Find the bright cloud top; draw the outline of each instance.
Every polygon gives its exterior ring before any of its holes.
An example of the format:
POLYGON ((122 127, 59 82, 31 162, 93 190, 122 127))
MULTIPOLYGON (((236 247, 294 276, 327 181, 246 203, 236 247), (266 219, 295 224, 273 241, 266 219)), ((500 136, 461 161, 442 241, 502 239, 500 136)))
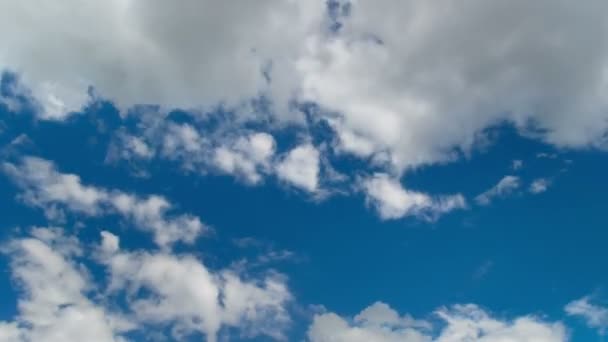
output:
MULTIPOLYGON (((6 14, 0 27, 0 68, 16 71, 40 104, 43 118, 62 118, 70 111, 77 111, 88 101, 87 86, 124 109, 139 104, 158 104, 168 108, 207 109, 222 105, 237 110, 246 117, 255 118, 259 113, 247 103, 261 96, 269 100, 274 119, 303 121, 291 102, 312 101, 322 107, 321 118, 329 120, 340 139, 338 149, 361 156, 388 152, 391 165, 399 170, 456 158, 458 150, 469 151, 488 127, 504 121, 514 123, 521 131, 556 145, 569 147, 604 146, 608 122, 606 97, 608 52, 606 42, 589 38, 607 35, 607 3, 594 0, 584 6, 573 6, 569 1, 512 1, 507 4, 469 0, 456 7, 442 3, 431 4, 420 0, 396 1, 392 0, 339 2, 345 9, 331 19, 324 0, 307 1, 269 0, 253 4, 221 4, 211 1, 185 1, 169 4, 159 1, 64 2, 51 5, 34 0, 2 3, 0 13, 6 14), (331 30, 332 20, 338 20, 341 28, 331 30)), ((144 156, 146 149, 133 145, 144 156)))

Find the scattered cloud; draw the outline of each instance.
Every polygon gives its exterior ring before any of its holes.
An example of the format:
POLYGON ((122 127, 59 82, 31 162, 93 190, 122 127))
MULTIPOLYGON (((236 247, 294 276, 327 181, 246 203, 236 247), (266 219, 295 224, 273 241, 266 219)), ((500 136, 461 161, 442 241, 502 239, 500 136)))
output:
POLYGON ((28 205, 42 208, 49 219, 62 219, 65 215, 64 208, 72 212, 89 216, 98 216, 104 214, 119 214, 140 229, 151 232, 154 236, 154 241, 160 246, 165 248, 178 241, 192 243, 201 234, 208 230, 198 217, 189 214, 175 215, 166 214, 172 207, 168 200, 158 195, 143 197, 115 190, 111 190, 82 184, 80 177, 74 174, 68 174, 60 173, 52 162, 34 157, 23 157, 20 164, 4 163, 3 170, 23 191, 18 197, 28 205))
POLYGON ((68 237, 60 228, 35 228, 29 237, 14 239, 2 250, 11 260, 11 271, 20 294, 18 306, 19 312, 14 320, 0 322, 0 339, 11 341, 75 341, 126 342, 128 333, 134 332, 145 335, 155 332, 162 334, 168 327, 173 339, 182 339, 197 333, 206 336, 206 341, 216 341, 220 335, 229 336, 235 329, 241 338, 265 335, 277 339, 284 339, 284 330, 291 322, 286 306, 292 297, 286 285, 284 276, 271 272, 261 277, 245 277, 236 270, 211 270, 190 254, 177 255, 166 252, 127 251, 120 248, 120 238, 108 232, 101 232, 102 240, 97 248, 84 248, 75 237, 68 237), (88 269, 83 260, 96 263, 107 270, 108 280, 100 282, 88 269), (121 297, 124 304, 114 305, 121 297))
POLYGON ((253 183, 257 183, 262 180, 261 172, 268 173, 271 167, 272 157, 274 156, 276 143, 271 135, 266 133, 256 133, 248 136, 239 138, 228 146, 221 146, 216 148, 214 154, 214 164, 221 170, 229 174, 241 175, 247 182, 253 183))
POLYGON ((412 167, 454 160, 456 150, 469 152, 486 129, 504 122, 514 124, 521 133, 560 147, 605 147, 607 105, 603 90, 608 49, 583 37, 602 36, 606 30, 606 4, 600 1, 573 9, 570 3, 545 0, 534 4, 521 0, 504 5, 471 0, 449 15, 440 6, 417 0, 407 1, 383 0, 372 5, 365 2, 350 2, 348 13, 339 16, 340 29, 328 29, 336 19, 324 1, 297 2, 273 0, 245 7, 205 1, 187 2, 177 5, 137 0, 125 4, 117 0, 84 6, 71 0, 49 11, 19 3, 3 3, 0 13, 10 13, 0 25, 1 69, 14 71, 37 102, 43 118, 62 119, 89 102, 89 87, 123 111, 141 104, 155 104, 167 109, 193 110, 193 115, 221 107, 248 119, 272 116, 272 121, 304 123, 304 117, 293 103, 313 102, 319 106, 321 119, 331 120, 338 137, 337 149, 363 157, 386 152, 393 167, 401 172, 412 167), (268 100, 269 110, 262 113, 250 104, 261 97, 268 100), (486 27, 481 33, 473 27, 486 27), (99 23, 113 23, 110 28, 99 23))
POLYGON ((241 238, 232 239, 232 243, 239 248, 244 249, 253 250, 257 256, 252 260, 245 259, 240 261, 240 263, 250 266, 257 266, 286 261, 301 261, 303 258, 290 250, 276 248, 272 242, 265 240, 248 237, 241 238))
POLYGON ((526 316, 518 317, 512 320, 502 320, 493 317, 476 305, 455 305, 449 308, 441 308, 435 314, 445 323, 438 329, 432 323, 416 320, 407 315, 401 316, 393 309, 383 303, 376 303, 363 311, 352 319, 345 318, 330 312, 315 315, 312 323, 308 330, 308 337, 311 342, 420 342, 451 342, 460 341, 499 342, 566 342, 568 337, 565 327, 560 323, 545 322, 533 316, 526 316))
POLYGON ((496 185, 475 197, 476 202, 481 205, 489 205, 494 199, 498 198, 502 198, 511 194, 521 186, 520 179, 518 176, 507 175, 500 180, 496 185))
POLYGON ((280 340, 283 336, 283 330, 291 321, 285 306, 291 299, 291 295, 286 286, 284 276, 272 273, 262 279, 249 281, 243 280, 239 274, 232 270, 212 271, 190 255, 175 255, 164 253, 134 252, 122 251, 119 246, 119 238, 105 231, 102 237, 100 262, 108 267, 110 276, 109 291, 113 294, 128 289, 135 292, 144 291, 147 295, 129 298, 129 307, 133 312, 136 321, 142 324, 174 325, 174 334, 186 336, 196 332, 203 333, 209 341, 214 341, 222 326, 238 327, 243 335, 250 337, 260 335, 267 335, 280 340))
POLYGON ((76 241, 63 235, 63 230, 40 228, 34 230, 35 236, 11 241, 3 251, 11 257, 12 274, 22 294, 18 302, 19 313, 15 320, 7 322, 0 322, 0 338, 4 341, 29 341, 33 342, 44 341, 54 342, 73 341, 116 342, 127 341, 120 335, 135 328, 133 323, 126 317, 112 311, 89 298, 88 294, 94 288, 88 273, 73 260, 84 252, 76 241))
POLYGON ((555 153, 551 153, 541 152, 536 154, 536 157, 540 159, 557 159, 558 155, 555 153))
POLYGON ((115 140, 110 145, 106 159, 109 161, 114 161, 122 159, 127 160, 133 160, 142 159, 146 160, 154 157, 155 153, 153 148, 141 138, 121 131, 116 134, 115 140))
POLYGON ((276 166, 276 173, 278 177, 284 181, 309 192, 314 192, 318 190, 320 169, 319 152, 312 144, 305 144, 296 147, 290 151, 276 166))
POLYGON ((534 194, 538 194, 546 191, 551 184, 551 183, 548 179, 544 178, 540 178, 536 179, 531 183, 529 187, 529 191, 534 194))
POLYGON ((600 334, 604 335, 608 326, 608 308, 591 303, 591 297, 587 296, 571 302, 565 306, 565 310, 568 315, 574 316, 578 316, 585 320, 587 326, 594 328, 599 330, 600 334))
POLYGON ((398 180, 391 178, 388 174, 380 173, 376 173, 362 181, 362 188, 366 195, 367 200, 378 212, 382 219, 397 219, 406 216, 417 216, 431 220, 435 219, 440 215, 456 209, 461 209, 466 208, 467 204, 463 196, 459 194, 435 197, 419 192, 404 189, 398 180))
POLYGON ((513 160, 511 165, 511 169, 515 171, 520 170, 524 165, 524 164, 523 160, 515 159, 517 160, 513 160))

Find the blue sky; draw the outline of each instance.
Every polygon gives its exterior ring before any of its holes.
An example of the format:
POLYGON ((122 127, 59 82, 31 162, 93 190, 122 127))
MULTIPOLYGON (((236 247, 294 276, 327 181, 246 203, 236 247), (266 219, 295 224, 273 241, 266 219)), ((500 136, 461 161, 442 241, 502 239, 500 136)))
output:
POLYGON ((603 341, 608 323, 608 287, 605 212, 608 123, 604 68, 608 63, 608 51, 588 37, 607 37, 601 2, 575 8, 566 3, 541 2, 538 6, 518 1, 505 5, 471 0, 451 13, 419 1, 394 2, 387 0, 371 3, 342 1, 298 3, 280 1, 243 5, 188 1, 183 4, 92 2, 89 7, 71 1, 43 11, 40 5, 0 4, 0 13, 15 13, 0 30, 0 58, 0 192, 0 294, 0 341, 303 341, 508 342, 603 341), (72 22, 87 28, 80 35, 64 19, 73 10, 72 22), (112 19, 116 25, 104 32, 99 24, 112 19), (20 23, 37 21, 36 28, 20 23))

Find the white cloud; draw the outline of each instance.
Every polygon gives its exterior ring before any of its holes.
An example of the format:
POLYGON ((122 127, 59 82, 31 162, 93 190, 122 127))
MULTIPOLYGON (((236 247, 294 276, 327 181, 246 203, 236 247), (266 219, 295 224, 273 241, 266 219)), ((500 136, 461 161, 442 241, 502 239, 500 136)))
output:
MULTIPOLYGON (((466 0, 461 6, 445 11, 445 4, 431 4, 423 0, 351 1, 349 14, 339 18, 342 26, 338 32, 329 32, 326 1, 263 0, 261 4, 233 4, 188 0, 172 6, 158 0, 113 1, 84 3, 74 0, 51 6, 39 0, 0 3, 0 69, 15 70, 43 108, 42 117, 60 119, 88 102, 88 86, 123 109, 139 104, 159 104, 163 108, 195 109, 192 113, 217 109, 235 110, 238 117, 282 124, 296 120, 303 125, 305 121, 292 103, 313 102, 320 106, 316 119, 327 120, 338 135, 333 149, 365 158, 399 176, 411 168, 455 160, 475 147, 483 138, 487 128, 505 122, 514 124, 522 133, 560 147, 607 147, 605 135, 608 128, 608 101, 604 95, 608 81, 608 44, 587 39, 608 34, 608 4, 595 0, 586 6, 576 6, 565 0, 533 2, 517 0, 502 4, 478 0, 466 0), (271 105, 270 113, 259 113, 248 101, 261 96, 271 105)), ((260 182, 266 167, 233 145, 211 142, 191 124, 164 124, 152 139, 157 141, 126 139, 125 146, 130 156, 148 159, 154 153, 180 161, 188 170, 209 164, 224 172, 233 173, 251 183, 260 182)), ((280 179, 315 194, 325 181, 312 160, 326 160, 323 149, 306 155, 297 147, 275 169, 280 179), (294 167, 299 159, 304 168, 294 167)), ((243 121, 235 120, 231 132, 240 132, 243 121)))
POLYGON ((138 137, 132 135, 126 134, 119 134, 117 138, 120 140, 119 145, 116 152, 120 154, 117 156, 113 156, 115 159, 119 157, 127 160, 140 158, 143 159, 149 159, 154 156, 155 152, 144 140, 138 137))
POLYGON ((26 204, 40 207, 46 209, 53 209, 56 204, 61 204, 66 206, 69 210, 83 213, 89 215, 98 215, 102 210, 102 204, 109 199, 109 194, 104 190, 93 187, 82 185, 79 176, 72 174, 63 174, 56 171, 54 164, 46 160, 34 157, 24 157, 20 165, 5 163, 3 165, 4 172, 19 186, 24 190, 20 197, 26 204))
POLYGON ((353 131, 344 125, 344 123, 340 120, 329 118, 328 122, 337 134, 338 141, 333 148, 340 152, 351 153, 360 157, 367 157, 373 154, 378 148, 373 140, 367 138, 353 131))
POLYGON ((116 211, 132 221, 138 227, 143 230, 147 230, 153 233, 155 242, 162 247, 167 247, 178 241, 182 241, 186 243, 193 243, 199 235, 208 229, 196 216, 186 214, 170 217, 165 213, 171 208, 171 205, 164 197, 156 195, 152 195, 144 199, 130 194, 115 192, 111 198, 111 202, 116 211))
POLYGON ((591 298, 587 296, 571 302, 566 305, 565 310, 568 315, 575 316, 579 316, 585 320, 586 324, 590 327, 598 329, 601 334, 603 335, 608 327, 608 308, 591 303, 591 298))
POLYGON ((264 132, 257 132, 237 129, 236 133, 225 127, 203 132, 192 124, 171 122, 160 113, 145 113, 140 115, 141 120, 135 135, 118 132, 109 147, 108 161, 128 160, 132 161, 150 159, 154 156, 179 162, 182 168, 187 171, 204 174, 212 170, 227 174, 232 175, 250 184, 256 184, 262 181, 264 176, 273 173, 274 156, 276 151, 276 143, 273 136, 264 132))
POLYGON ((162 153, 166 156, 173 158, 177 155, 183 154, 188 156, 202 150, 203 140, 196 129, 191 124, 179 124, 169 123, 166 127, 166 132, 163 132, 164 134, 162 146, 162 153))
MULTIPOLYGON (((585 37, 606 35, 606 4, 598 0, 583 9, 565 1, 545 1, 534 3, 519 1, 500 4, 477 0, 469 0, 459 6, 445 10, 445 4, 430 4, 425 1, 404 1, 384 0, 371 3, 363 1, 352 2, 350 14, 341 20, 343 26, 339 34, 328 38, 321 35, 307 39, 306 50, 297 63, 302 97, 340 114, 343 123, 336 128, 341 138, 354 132, 377 151, 390 150, 396 166, 403 168, 453 159, 454 147, 467 151, 475 144, 475 136, 489 126, 505 121, 514 123, 524 130, 532 123, 545 132, 531 134, 559 146, 583 147, 589 144, 604 145, 602 135, 608 127, 606 116, 607 101, 603 94, 608 78, 604 70, 608 62, 607 44, 596 44, 585 37), (580 62, 573 66, 572 59, 580 62)), ((357 154, 368 153, 360 144, 352 144, 350 139, 342 139, 343 147, 357 154)))
POLYGON ((71 260, 75 257, 81 255, 82 251, 76 240, 65 237, 60 229, 36 229, 35 233, 36 237, 26 238, 12 241, 4 251, 12 257, 11 265, 12 273, 22 295, 18 303, 19 313, 13 322, 0 322, 0 341, 55 342, 76 341, 115 342, 125 341, 120 334, 134 328, 131 322, 122 316, 115 314, 88 298, 87 294, 94 289, 87 272, 77 263, 71 260))
POLYGON ((84 249, 77 238, 66 236, 60 228, 34 228, 30 237, 12 240, 2 251, 11 258, 11 269, 19 293, 18 314, 12 321, 0 321, 0 340, 15 342, 69 341, 126 342, 125 333, 134 332, 145 335, 155 331, 160 333, 169 327, 174 339, 182 339, 195 333, 203 333, 208 341, 216 341, 219 334, 230 335, 235 331, 242 337, 269 336, 276 339, 284 339, 284 331, 291 321, 286 306, 292 297, 287 287, 285 277, 276 273, 269 273, 263 277, 246 277, 232 269, 211 270, 190 254, 176 255, 161 251, 153 253, 141 251, 125 251, 120 248, 120 238, 108 232, 101 232, 102 240, 97 249, 84 249), (108 272, 109 281, 96 283, 96 279, 81 260, 100 263, 108 272), (116 298, 126 298, 125 304, 117 306, 112 304, 116 298), (96 257, 91 259, 91 250, 96 257))
POLYGON ((501 179, 498 183, 491 188, 475 197, 476 202, 481 205, 486 205, 490 204, 493 199, 497 198, 501 198, 511 194, 520 187, 520 180, 518 176, 507 175, 501 179))
POLYGON ((217 147, 214 154, 214 165, 225 173, 239 175, 247 181, 251 183, 257 183, 262 180, 261 172, 269 172, 271 160, 275 152, 275 142, 273 137, 266 133, 255 133, 245 137, 240 137, 230 145, 217 147))
POLYGON ((126 288, 135 293, 143 289, 148 295, 129 298, 129 304, 137 321, 143 324, 173 325, 174 335, 189 335, 195 332, 204 333, 209 341, 215 341, 222 326, 237 327, 244 336, 268 335, 275 338, 283 338, 283 328, 289 325, 290 320, 285 305, 292 299, 282 276, 271 274, 261 279, 244 280, 237 272, 229 270, 212 271, 190 255, 179 256, 164 253, 130 252, 120 250, 118 237, 104 231, 102 238, 101 249, 103 253, 99 260, 108 267, 110 274, 109 292, 122 291, 126 288))
POLYGON ((87 87, 93 85, 97 92, 124 108, 137 104, 158 104, 169 107, 191 108, 210 107, 223 104, 229 107, 238 106, 245 100, 256 97, 262 92, 277 94, 294 88, 287 80, 281 81, 281 76, 290 69, 289 62, 298 50, 298 44, 309 31, 318 27, 323 18, 325 5, 323 1, 302 2, 277 0, 267 0, 254 4, 232 4, 209 1, 186 1, 170 5, 162 1, 125 1, 114 0, 84 4, 73 0, 52 6, 40 1, 33 0, 26 3, 0 3, 1 22, 0 27, 0 69, 8 68, 19 73, 43 108, 43 116, 49 118, 63 118, 68 111, 79 110, 87 101, 87 87), (271 62, 275 84, 269 88, 262 71, 271 62))
POLYGON ((315 192, 319 185, 319 175, 320 169, 319 152, 312 144, 305 144, 296 147, 287 153, 287 155, 276 166, 276 173, 279 178, 298 187, 310 192, 315 192))
POLYGON ((186 214, 169 216, 167 212, 173 206, 162 196, 154 195, 143 198, 128 193, 91 186, 83 185, 79 176, 72 174, 65 174, 58 172, 52 162, 34 157, 24 157, 19 165, 4 162, 3 169, 10 176, 23 191, 20 197, 26 204, 43 208, 47 217, 56 218, 64 217, 63 207, 73 212, 93 216, 110 213, 117 213, 129 220, 139 229, 151 232, 154 236, 154 240, 160 247, 167 247, 178 241, 192 243, 202 233, 208 229, 197 217, 186 214))
POLYGON ((575 6, 567 1, 514 1, 502 5, 480 0, 467 0, 462 6, 446 11, 443 4, 430 4, 424 0, 352 2, 350 13, 339 19, 343 26, 338 33, 327 33, 326 1, 265 0, 260 4, 238 5, 192 0, 169 6, 161 1, 112 1, 85 4, 72 0, 51 7, 37 0, 1 4, 0 67, 17 71, 41 103, 46 117, 61 118, 66 111, 77 110, 87 101, 86 89, 89 85, 124 109, 136 104, 158 104, 168 107, 194 108, 237 107, 263 93, 275 107, 278 117, 293 117, 288 105, 291 99, 315 101, 341 119, 337 128, 343 149, 361 155, 388 150, 395 165, 401 168, 454 159, 454 148, 469 150, 482 130, 505 120, 526 129, 530 123, 540 129, 531 134, 555 145, 577 147, 605 145, 603 135, 607 128, 605 90, 608 78, 604 71, 608 62, 608 46, 586 38, 606 35, 606 3, 596 0, 586 6, 575 6))
POLYGON ((432 220, 444 213, 457 209, 462 209, 466 207, 466 201, 463 196, 459 194, 446 196, 433 197, 424 193, 404 189, 398 181, 383 173, 378 173, 367 178, 362 181, 362 186, 368 200, 377 210, 381 218, 386 219, 395 219, 411 215, 418 216, 432 220))
POLYGON ((529 187, 529 191, 534 194, 538 194, 546 191, 550 185, 550 181, 544 178, 539 178, 537 179, 536 179, 531 183, 529 187))
POLYGON ((401 316, 387 305, 382 303, 375 303, 351 320, 332 313, 317 314, 308 330, 308 337, 311 342, 448 342, 468 341, 473 342, 567 342, 567 334, 564 326, 560 323, 544 322, 532 316, 519 317, 513 320, 502 320, 494 318, 475 305, 456 305, 449 309, 439 309, 436 313, 446 324, 440 329, 433 329, 432 325, 423 321, 417 321, 408 316, 401 316))

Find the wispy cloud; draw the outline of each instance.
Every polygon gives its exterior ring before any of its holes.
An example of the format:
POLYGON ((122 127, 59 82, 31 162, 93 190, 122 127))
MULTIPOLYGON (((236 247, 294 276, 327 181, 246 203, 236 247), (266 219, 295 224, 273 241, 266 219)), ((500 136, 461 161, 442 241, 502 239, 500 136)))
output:
POLYGON ((608 326, 608 307, 598 305, 591 302, 591 296, 587 296, 571 302, 566 305, 565 310, 568 315, 581 317, 589 327, 599 329, 600 334, 604 335, 608 326))
POLYGON ((480 194, 475 197, 476 202, 481 205, 489 205, 494 199, 498 198, 502 198, 507 196, 511 194, 520 187, 521 183, 520 178, 516 176, 511 175, 507 175, 502 178, 498 183, 489 189, 480 194))

